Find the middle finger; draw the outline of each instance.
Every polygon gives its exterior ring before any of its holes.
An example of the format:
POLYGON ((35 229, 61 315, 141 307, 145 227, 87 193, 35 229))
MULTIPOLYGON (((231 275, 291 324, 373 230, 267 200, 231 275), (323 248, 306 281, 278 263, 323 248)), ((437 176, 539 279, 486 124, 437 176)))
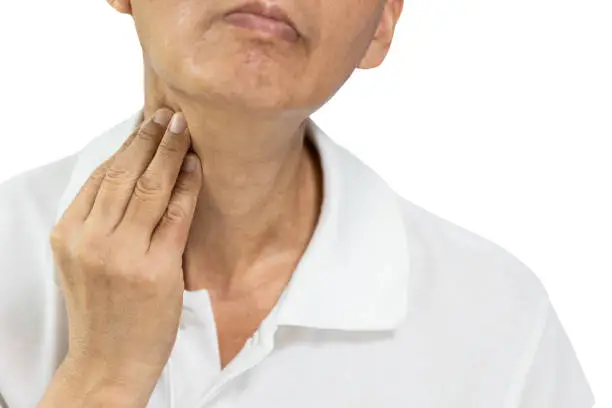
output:
POLYGON ((173 113, 170 109, 162 108, 136 131, 131 143, 123 146, 116 154, 106 170, 106 174, 95 199, 89 218, 105 225, 97 226, 111 232, 124 216, 125 209, 133 192, 136 182, 151 161, 157 149, 168 122, 173 113))
POLYGON ((141 229, 150 235, 163 215, 167 207, 184 159, 191 145, 191 139, 183 113, 178 111, 173 117, 152 161, 137 182, 123 219, 121 223, 123 227, 141 229))

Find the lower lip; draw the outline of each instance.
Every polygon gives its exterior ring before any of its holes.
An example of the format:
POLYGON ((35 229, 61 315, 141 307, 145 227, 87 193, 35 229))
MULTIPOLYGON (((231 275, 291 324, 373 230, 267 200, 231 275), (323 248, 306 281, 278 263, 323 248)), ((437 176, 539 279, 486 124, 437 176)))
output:
POLYGON ((297 41, 299 36, 295 29, 286 23, 281 21, 250 13, 236 12, 225 16, 224 20, 236 26, 251 29, 259 32, 268 34, 292 42, 297 41))

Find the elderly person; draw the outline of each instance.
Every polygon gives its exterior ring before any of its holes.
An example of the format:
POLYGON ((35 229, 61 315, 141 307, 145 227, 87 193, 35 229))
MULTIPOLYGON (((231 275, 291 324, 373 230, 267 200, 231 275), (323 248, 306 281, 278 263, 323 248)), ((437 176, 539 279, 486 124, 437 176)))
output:
POLYGON ((113 8, 133 18, 145 59, 145 106, 74 154, 11 178, 0 186, 0 406, 12 408, 133 407, 392 408, 589 408, 594 399, 571 345, 541 283, 523 263, 498 246, 401 198, 371 169, 329 138, 309 117, 335 93, 356 68, 367 69, 380 65, 388 52, 403 5, 403 0, 238 1, 222 0, 111 0, 113 8))

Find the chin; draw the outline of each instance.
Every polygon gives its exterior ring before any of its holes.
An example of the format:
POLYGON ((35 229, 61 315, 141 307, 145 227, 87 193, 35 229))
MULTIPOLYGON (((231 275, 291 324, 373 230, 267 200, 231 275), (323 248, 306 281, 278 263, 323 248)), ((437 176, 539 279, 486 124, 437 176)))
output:
POLYGON ((216 103, 240 107, 243 109, 265 111, 289 109, 295 108, 295 96, 298 92, 295 81, 284 80, 285 76, 273 69, 259 69, 249 66, 234 67, 230 66, 218 67, 210 66, 203 70, 201 66, 196 70, 186 71, 173 75, 178 81, 171 81, 176 84, 176 88, 180 89, 194 99, 203 98, 216 103))
POLYGON ((289 104, 288 99, 284 94, 266 94, 246 92, 239 90, 233 90, 229 91, 225 91, 221 96, 222 100, 231 105, 245 111, 254 111, 262 113, 278 113, 282 111, 291 110, 289 109, 295 108, 289 104))

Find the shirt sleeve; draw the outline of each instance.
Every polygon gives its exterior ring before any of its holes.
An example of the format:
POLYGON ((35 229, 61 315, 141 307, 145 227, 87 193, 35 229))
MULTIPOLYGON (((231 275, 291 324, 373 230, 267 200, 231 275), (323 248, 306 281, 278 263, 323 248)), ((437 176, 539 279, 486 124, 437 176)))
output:
POLYGON ((595 399, 572 345, 549 300, 547 299, 542 310, 538 326, 525 353, 523 361, 519 362, 519 370, 510 391, 506 407, 511 408, 592 408, 595 403, 595 399))

